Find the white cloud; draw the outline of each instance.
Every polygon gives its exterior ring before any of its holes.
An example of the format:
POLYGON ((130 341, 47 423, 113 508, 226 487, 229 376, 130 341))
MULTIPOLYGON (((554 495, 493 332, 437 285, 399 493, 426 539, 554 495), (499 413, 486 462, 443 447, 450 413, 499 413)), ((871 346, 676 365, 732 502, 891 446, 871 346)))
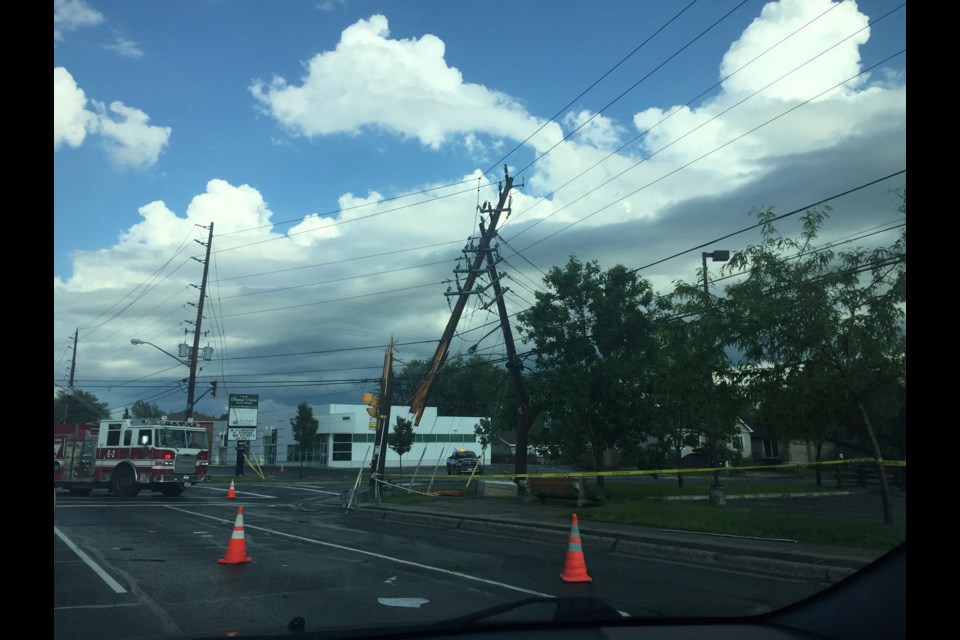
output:
POLYGON ((153 165, 158 159, 159 155, 167 145, 172 129, 168 127, 161 127, 148 124, 149 116, 139 109, 128 107, 121 102, 115 101, 107 107, 101 103, 95 103, 99 113, 97 128, 102 135, 109 155, 117 165, 135 167, 153 165))
POLYGON ((156 161, 168 142, 173 129, 148 124, 149 116, 140 110, 114 100, 108 107, 101 102, 91 101, 95 111, 86 108, 88 100, 84 92, 65 68, 57 67, 54 71, 54 151, 59 150, 63 144, 78 148, 85 140, 88 134, 99 134, 113 162, 119 166, 136 167, 153 165, 156 161))
MULTIPOLYGON (((855 2, 834 3, 830 0, 782 0, 766 4, 760 14, 728 50, 721 64, 721 77, 734 74, 723 81, 724 91, 733 96, 741 96, 763 88, 766 99, 805 100, 859 73, 860 65, 859 47, 869 40, 868 17, 859 12, 855 2), (813 54, 822 53, 820 57, 805 65, 813 54), (775 45, 769 54, 756 57, 775 45), (732 73, 749 62, 743 71, 732 73), (777 79, 791 71, 787 78, 777 79), (765 87, 776 79, 775 85, 765 87)), ((862 78, 847 85, 847 93, 863 82, 862 78)))
POLYGON ((138 44, 134 41, 118 37, 113 43, 103 46, 108 50, 112 51, 123 57, 132 58, 139 58, 143 56, 143 53, 138 44))
POLYGON ((563 123, 569 131, 576 131, 572 138, 583 144, 588 144, 598 148, 611 150, 617 148, 621 142, 621 138, 626 129, 609 118, 600 114, 593 113, 588 110, 582 110, 578 112, 569 112, 564 116, 563 123))
POLYGON ((270 84, 256 80, 249 89, 266 111, 292 132, 309 137, 338 133, 357 134, 363 127, 376 127, 405 136, 413 137, 433 148, 438 148, 454 134, 479 132, 521 139, 539 125, 511 97, 480 85, 464 82, 460 70, 446 64, 444 42, 432 35, 402 40, 390 39, 387 18, 374 14, 369 20, 361 20, 344 30, 335 50, 318 54, 306 63, 306 71, 298 87, 277 76, 270 84))
POLYGON ((58 150, 63 144, 76 148, 82 144, 90 127, 95 125, 96 114, 86 109, 87 99, 83 90, 78 87, 72 75, 65 69, 57 66, 54 70, 54 107, 53 111, 54 127, 54 151, 58 150))
POLYGON ((93 26, 99 24, 104 20, 104 16, 99 12, 91 8, 82 0, 54 0, 54 41, 62 41, 64 32, 75 30, 87 26, 93 26))
POLYGON ((683 168, 690 196, 705 195, 734 188, 757 179, 778 166, 775 159, 837 146, 867 131, 874 116, 903 118, 906 106, 906 86, 888 83, 867 86, 865 77, 827 93, 823 92, 861 71, 859 48, 869 38, 869 30, 862 30, 869 20, 849 1, 835 6, 828 0, 784 0, 778 3, 769 3, 727 51, 719 71, 724 80, 721 93, 699 107, 675 106, 665 109, 651 107, 634 115, 634 125, 643 135, 642 150, 663 172, 683 168), (830 48, 851 34, 856 34, 838 46, 830 48))

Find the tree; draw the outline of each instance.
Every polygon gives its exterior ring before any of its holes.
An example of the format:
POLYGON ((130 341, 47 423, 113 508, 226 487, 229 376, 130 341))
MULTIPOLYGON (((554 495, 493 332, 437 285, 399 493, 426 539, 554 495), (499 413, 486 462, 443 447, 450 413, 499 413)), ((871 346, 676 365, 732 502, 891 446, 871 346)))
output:
MULTIPOLYGON (((553 267, 544 279, 548 292, 537 292, 535 304, 518 315, 520 335, 536 347, 538 401, 545 416, 538 440, 554 452, 569 457, 591 449, 596 469, 603 470, 605 452, 626 443, 635 441, 643 434, 650 410, 649 395, 655 349, 654 330, 657 309, 650 284, 620 264, 603 273, 596 261, 582 262, 572 255, 564 268, 553 267)), ((597 483, 603 487, 603 476, 598 476, 597 483)))
POLYGON ((400 459, 400 471, 402 474, 402 456, 411 450, 414 439, 413 422, 398 415, 393 431, 388 436, 388 444, 398 455, 400 459))
MULTIPOLYGON (((482 416, 492 416, 509 413, 504 409, 515 405, 513 386, 506 383, 509 375, 505 368, 495 364, 477 353, 465 358, 457 353, 446 361, 438 373, 428 398, 428 403, 436 408, 441 415, 482 416)), ((425 376, 429 365, 428 360, 414 359, 409 361, 395 377, 394 388, 395 396, 407 401, 417 389, 425 376)))
MULTIPOLYGON (((697 446, 701 434, 707 434, 708 402, 715 398, 709 387, 711 377, 718 366, 717 362, 704 356, 701 339, 702 325, 683 319, 661 322, 657 327, 658 348, 656 354, 656 363, 650 400, 654 406, 651 429, 660 441, 667 443, 673 451, 673 466, 682 470, 682 451, 685 446, 697 446)), ((684 476, 681 470, 677 472, 677 486, 684 487, 684 476)))
POLYGON ((138 400, 130 407, 130 412, 133 418, 159 418, 166 414, 156 403, 148 403, 142 400, 138 400))
MULTIPOLYGON (((828 410, 840 412, 834 405, 846 404, 846 414, 854 416, 876 459, 881 485, 884 524, 894 523, 888 485, 879 438, 883 426, 891 424, 905 405, 906 371, 905 332, 906 274, 906 231, 890 245, 867 250, 857 248, 839 253, 812 247, 829 209, 810 209, 802 216, 803 229, 797 239, 781 236, 773 226, 775 218, 771 210, 757 213, 763 240, 734 255, 726 268, 747 274, 742 280, 726 287, 727 304, 725 308, 730 343, 743 351, 740 381, 758 397, 773 390, 788 389, 793 401, 810 401, 825 389, 833 389, 839 396, 829 396, 828 410)), ((906 212, 905 190, 900 190, 900 213, 906 212)))
MULTIPOLYGON (((804 366, 790 369, 782 375, 758 379, 755 385, 759 394, 758 417, 771 428, 772 434, 779 439, 796 439, 808 441, 814 445, 816 463, 821 461, 823 444, 831 436, 837 437, 849 414, 849 406, 843 386, 831 368, 816 357, 804 366)), ((817 485, 822 487, 823 481, 821 467, 818 463, 815 468, 817 485)))
POLYGON ((293 431, 293 439, 298 443, 300 462, 300 478, 304 478, 303 474, 304 462, 307 452, 313 448, 315 439, 319 425, 319 420, 314 417, 312 409, 306 401, 298 403, 296 416, 290 419, 290 423, 293 431))
POLYGON ((75 424, 91 422, 95 423, 110 417, 110 411, 108 405, 97 398, 94 394, 77 389, 69 390, 59 389, 54 400, 54 423, 71 423, 75 424))

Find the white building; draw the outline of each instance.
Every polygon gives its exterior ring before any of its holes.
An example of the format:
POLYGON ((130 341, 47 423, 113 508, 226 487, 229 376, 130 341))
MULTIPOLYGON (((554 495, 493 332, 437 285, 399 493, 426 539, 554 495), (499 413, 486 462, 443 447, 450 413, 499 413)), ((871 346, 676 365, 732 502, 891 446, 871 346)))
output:
MULTIPOLYGON (((312 450, 305 452, 304 465, 329 468, 357 468, 370 465, 375 443, 376 429, 372 427, 366 404, 333 404, 312 407, 314 416, 320 423, 312 450)), ((419 425, 414 426, 414 442, 410 450, 402 457, 402 468, 413 470, 418 464, 423 468, 433 468, 438 465, 445 474, 445 459, 455 450, 461 448, 474 451, 486 465, 490 462, 490 449, 482 452, 474 428, 482 417, 439 416, 436 407, 426 407, 419 425)), ((299 446, 294 439, 292 426, 287 420, 285 424, 258 427, 256 440, 250 443, 251 452, 265 465, 300 465, 299 446)), ((409 406, 391 406, 389 429, 392 433, 398 416, 413 421, 414 417, 409 411, 409 406)), ((235 459, 235 442, 225 442, 223 435, 214 438, 225 449, 221 457, 226 464, 235 459)), ((401 466, 401 459, 387 444, 385 466, 396 467, 401 466)))

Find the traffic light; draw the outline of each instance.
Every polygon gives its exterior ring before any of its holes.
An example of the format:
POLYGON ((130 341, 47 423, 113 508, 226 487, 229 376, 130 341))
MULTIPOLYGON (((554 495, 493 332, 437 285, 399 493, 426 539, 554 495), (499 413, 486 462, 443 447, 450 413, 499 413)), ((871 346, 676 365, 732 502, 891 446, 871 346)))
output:
POLYGON ((212 393, 212 397, 216 398, 218 393, 218 380, 213 380, 211 383, 212 393))
POLYGON ((369 405, 366 410, 369 416, 371 417, 370 424, 371 429, 376 428, 376 423, 379 413, 379 404, 380 398, 369 392, 362 393, 361 399, 364 404, 369 405))

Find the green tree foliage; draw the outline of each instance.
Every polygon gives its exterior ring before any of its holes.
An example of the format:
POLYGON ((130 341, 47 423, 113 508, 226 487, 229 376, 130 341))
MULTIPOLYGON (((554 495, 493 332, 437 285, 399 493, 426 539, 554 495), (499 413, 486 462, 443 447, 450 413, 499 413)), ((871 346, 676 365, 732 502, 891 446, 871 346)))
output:
MULTIPOLYGON (((708 434, 710 428, 706 423, 712 415, 709 403, 717 394, 710 387, 710 379, 722 365, 718 358, 706 358, 707 344, 703 339, 703 325, 682 317, 671 321, 664 321, 657 326, 658 348, 656 352, 656 362, 650 399, 654 407, 652 412, 651 429, 660 442, 668 444, 672 453, 671 465, 680 470, 683 447, 697 447, 701 435, 708 434)), ((684 476, 682 472, 677 474, 678 487, 684 485, 684 476)), ((714 356, 721 350, 713 349, 714 356)))
MULTIPOLYGON (((571 459, 591 450, 596 469, 604 469, 604 452, 641 439, 648 419, 655 349, 654 328, 658 311, 650 283, 620 265, 603 272, 595 261, 582 262, 572 255, 564 268, 553 267, 544 279, 548 292, 537 292, 535 305, 518 315, 520 335, 536 347, 537 379, 531 387, 531 396, 537 397, 543 413, 543 424, 537 428, 537 445, 564 459, 571 459)), ((598 476, 597 484, 603 486, 603 476, 598 476)))
MULTIPOLYGON (((828 209, 808 210, 802 218, 803 228, 797 239, 782 236, 773 226, 775 217, 771 211, 758 212, 763 241, 734 255, 727 268, 745 274, 742 280, 726 287, 727 303, 724 307, 730 342, 744 353, 739 381, 749 389, 762 410, 782 421, 792 435, 804 434, 812 441, 825 437, 821 430, 834 428, 845 417, 854 419, 876 459, 882 459, 881 437, 905 406, 906 372, 905 332, 906 272, 906 229, 892 245, 868 250, 857 248, 838 253, 813 246, 828 209), (791 405, 798 415, 788 418, 791 405)), ((885 468, 878 462, 885 523, 892 524, 893 519, 885 468)), ((905 217, 906 205, 904 189, 900 211, 905 217)))
POLYGON ((159 418, 166 414, 156 403, 148 403, 142 400, 137 400, 130 408, 130 413, 133 418, 159 418))
MULTIPOLYGON (((515 394, 506 369, 477 354, 465 357, 458 354, 449 358, 438 372, 426 404, 437 407, 439 415, 456 416, 473 416, 492 417, 496 420, 505 419, 512 421, 512 413, 515 402, 515 394)), ((429 361, 417 359, 409 361, 395 377, 394 386, 395 397, 407 402, 420 385, 427 372, 429 361)))
MULTIPOLYGON (((681 451, 684 446, 696 446, 703 439, 707 442, 703 450, 710 457, 715 487, 720 487, 719 466, 737 455, 726 444, 735 431, 736 421, 745 404, 744 394, 731 373, 731 362, 724 348, 728 343, 725 322, 717 301, 705 285, 707 274, 702 266, 695 284, 677 280, 669 299, 672 316, 658 327, 658 350, 653 398, 657 407, 654 422, 658 434, 672 443, 678 469, 681 465, 681 451)), ((683 485, 683 473, 678 475, 678 485, 683 485)))
POLYGON ((110 411, 108 405, 97 398, 94 394, 77 389, 71 392, 62 389, 57 391, 54 401, 54 423, 70 423, 75 424, 91 422, 95 423, 99 421, 110 417, 110 411))
POLYGON ((397 415, 395 424, 392 431, 388 436, 388 446, 397 453, 400 459, 400 469, 402 474, 402 456, 411 450, 414 440, 413 422, 397 415))
POLYGON ((313 410, 306 401, 298 403, 296 416, 290 419, 293 433, 293 439, 297 442, 300 453, 300 477, 303 478, 303 469, 306 452, 313 448, 319 424, 319 420, 314 417, 313 410))

